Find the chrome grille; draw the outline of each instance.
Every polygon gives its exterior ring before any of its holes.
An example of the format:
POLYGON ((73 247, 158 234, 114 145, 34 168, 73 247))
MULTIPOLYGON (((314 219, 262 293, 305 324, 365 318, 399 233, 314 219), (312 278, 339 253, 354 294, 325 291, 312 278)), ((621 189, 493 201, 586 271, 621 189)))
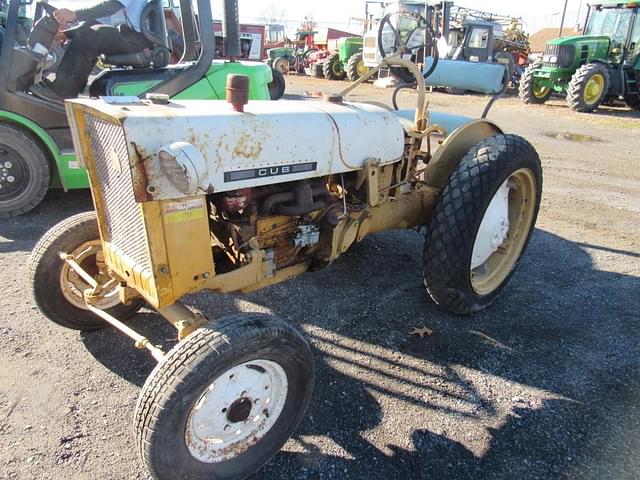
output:
POLYGON ((147 243, 145 226, 140 207, 135 200, 125 135, 121 126, 92 116, 87 114, 86 120, 92 151, 96 166, 98 183, 103 202, 103 209, 108 230, 106 240, 121 251, 141 268, 146 271, 151 269, 150 256, 147 243))

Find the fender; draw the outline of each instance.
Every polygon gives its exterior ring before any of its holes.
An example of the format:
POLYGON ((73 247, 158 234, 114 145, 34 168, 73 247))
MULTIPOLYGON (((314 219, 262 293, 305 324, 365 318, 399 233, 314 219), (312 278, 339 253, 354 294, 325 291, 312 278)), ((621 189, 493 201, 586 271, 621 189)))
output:
POLYGON ((425 180, 428 185, 435 188, 442 189, 446 186, 448 179, 459 163, 472 147, 481 141, 492 136, 503 133, 502 129, 493 122, 489 120, 478 119, 469 122, 455 130, 445 141, 439 149, 434 154, 425 171, 425 180))

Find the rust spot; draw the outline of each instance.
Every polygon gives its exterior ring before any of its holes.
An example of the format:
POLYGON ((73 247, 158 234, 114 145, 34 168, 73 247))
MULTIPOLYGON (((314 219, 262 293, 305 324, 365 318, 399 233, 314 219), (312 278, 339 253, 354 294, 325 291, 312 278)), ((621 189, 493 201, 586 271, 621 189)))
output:
POLYGON ((250 135, 246 133, 241 134, 235 147, 233 151, 233 155, 239 157, 247 158, 248 159, 257 160, 263 149, 262 144, 259 142, 254 141, 250 135))
POLYGON ((135 158, 130 159, 131 170, 132 174, 132 180, 134 195, 137 202, 145 202, 151 200, 148 189, 149 185, 147 174, 146 163, 151 159, 151 155, 141 148, 134 142, 131 143, 136 155, 135 158))

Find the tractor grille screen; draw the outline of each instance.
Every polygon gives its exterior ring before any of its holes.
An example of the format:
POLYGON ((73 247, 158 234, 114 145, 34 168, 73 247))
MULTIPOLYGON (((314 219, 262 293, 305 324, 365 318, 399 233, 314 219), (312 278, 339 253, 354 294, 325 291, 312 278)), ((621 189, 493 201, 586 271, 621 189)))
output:
POLYGON ((568 68, 573 64, 575 56, 575 47, 572 45, 546 45, 544 55, 545 60, 549 57, 557 57, 557 62, 544 62, 542 66, 548 67, 552 67, 568 68))
POLYGON ((93 154, 95 161, 100 192, 103 200, 103 208, 108 229, 106 240, 123 252, 141 268, 149 271, 151 267, 150 257, 146 237, 146 232, 140 206, 135 202, 125 136, 121 126, 87 115, 86 120, 93 154))

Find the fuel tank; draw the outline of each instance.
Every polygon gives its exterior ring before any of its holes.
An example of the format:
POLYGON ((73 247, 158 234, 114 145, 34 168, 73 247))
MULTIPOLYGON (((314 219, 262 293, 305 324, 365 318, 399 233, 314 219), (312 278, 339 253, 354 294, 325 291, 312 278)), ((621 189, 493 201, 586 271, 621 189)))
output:
MULTIPOLYGON (((69 112, 80 111, 99 120, 86 122, 93 151, 113 148, 99 126, 103 120, 120 126, 125 140, 132 180, 136 185, 146 185, 147 200, 173 199, 205 192, 214 193, 343 173, 363 168, 367 160, 374 159, 382 165, 394 163, 402 158, 406 138, 401 122, 394 113, 374 105, 310 100, 253 101, 244 106, 244 113, 236 111, 225 101, 173 101, 162 105, 132 100, 108 98, 104 100, 75 100, 71 103, 81 103, 83 108, 69 108, 69 112)), ((94 154, 95 162, 108 162, 109 153, 94 154)))

